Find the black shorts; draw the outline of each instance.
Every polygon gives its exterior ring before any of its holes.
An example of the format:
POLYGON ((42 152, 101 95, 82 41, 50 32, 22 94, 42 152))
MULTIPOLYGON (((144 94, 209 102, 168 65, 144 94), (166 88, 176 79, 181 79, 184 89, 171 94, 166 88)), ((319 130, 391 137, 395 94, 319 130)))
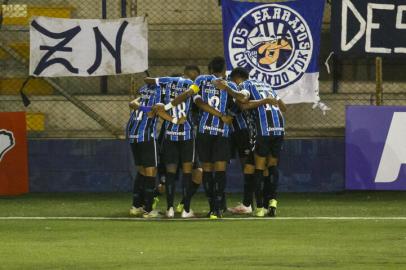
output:
POLYGON ((238 153, 238 157, 241 158, 246 158, 249 154, 250 153, 252 148, 250 144, 250 137, 248 129, 241 129, 232 133, 230 137, 230 143, 231 157, 234 158, 236 157, 236 153, 238 153))
POLYGON ((179 164, 190 162, 194 162, 195 152, 194 140, 180 141, 172 141, 165 139, 163 143, 163 160, 162 160, 166 165, 171 164, 179 164))
POLYGON ((258 156, 263 157, 267 157, 270 155, 275 158, 279 159, 284 139, 284 136, 257 136, 256 139, 255 152, 258 156))
POLYGON ((131 144, 132 154, 133 152, 134 161, 136 166, 141 166, 146 168, 151 167, 157 167, 158 165, 158 158, 157 143, 154 139, 150 141, 142 142, 136 143, 136 142, 131 144))
POLYGON ((203 163, 212 163, 220 161, 229 161, 230 157, 229 138, 224 137, 217 135, 212 135, 199 133, 197 136, 197 150, 199 157, 199 161, 203 163))

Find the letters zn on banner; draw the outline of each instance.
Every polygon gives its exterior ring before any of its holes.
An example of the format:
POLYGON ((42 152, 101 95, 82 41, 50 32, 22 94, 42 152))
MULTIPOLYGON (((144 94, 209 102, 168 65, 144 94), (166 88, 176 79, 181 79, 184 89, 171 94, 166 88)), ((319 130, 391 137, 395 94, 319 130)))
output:
POLYGON ((148 69, 148 53, 147 22, 143 17, 129 18, 113 20, 94 20, 62 19, 43 17, 34 17, 30 25, 30 75, 47 77, 66 76, 92 76, 125 74, 142 72, 148 69))

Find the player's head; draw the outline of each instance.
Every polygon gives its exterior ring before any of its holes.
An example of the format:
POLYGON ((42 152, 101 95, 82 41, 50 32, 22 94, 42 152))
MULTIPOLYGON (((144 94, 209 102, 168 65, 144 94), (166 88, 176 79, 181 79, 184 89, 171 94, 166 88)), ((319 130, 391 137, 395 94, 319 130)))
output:
POLYGON ((224 57, 218 56, 212 59, 209 65, 211 68, 211 74, 221 75, 221 76, 225 77, 226 65, 224 57))
POLYGON ((196 65, 186 65, 184 69, 184 76, 194 81, 200 74, 200 70, 198 66, 196 65))
POLYGON ((241 67, 236 67, 238 68, 234 68, 230 74, 230 79, 237 84, 239 84, 243 82, 249 78, 249 72, 245 69, 241 67))
POLYGON ((211 74, 213 73, 212 68, 212 61, 210 61, 208 65, 208 73, 211 74))

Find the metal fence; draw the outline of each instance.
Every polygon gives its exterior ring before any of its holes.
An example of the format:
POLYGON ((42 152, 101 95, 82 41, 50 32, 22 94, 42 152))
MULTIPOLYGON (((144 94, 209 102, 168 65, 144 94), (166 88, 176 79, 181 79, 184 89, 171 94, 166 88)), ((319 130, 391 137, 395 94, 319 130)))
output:
MULTIPOLYGON (((27 111, 27 123, 30 138, 78 138, 83 137, 110 138, 124 135, 124 127, 129 116, 128 101, 133 97, 135 89, 142 85, 143 74, 82 78, 73 77, 53 79, 30 79, 23 89, 31 99, 31 106, 24 107, 19 94, 19 90, 28 77, 29 40, 28 23, 31 16, 46 16, 70 18, 115 18, 135 16, 147 16, 149 25, 149 71, 152 76, 163 76, 173 73, 180 73, 186 64, 198 64, 203 72, 207 72, 207 64, 212 56, 223 55, 223 41, 221 21, 221 8, 218 0, 88 0, 84 1, 76 0, 2 0, 2 22, 0 32, 0 111, 27 111)), ((290 105, 286 114, 289 137, 303 136, 310 137, 319 136, 344 136, 345 109, 346 105, 364 105, 375 104, 375 76, 374 59, 343 60, 335 59, 331 62, 332 74, 328 74, 322 64, 331 50, 329 27, 330 6, 326 4, 322 37, 320 84, 320 99, 331 109, 324 115, 318 108, 313 109, 311 104, 290 105)), ((384 61, 383 72, 384 105, 406 105, 406 77, 404 73, 406 65, 400 61, 384 61)))

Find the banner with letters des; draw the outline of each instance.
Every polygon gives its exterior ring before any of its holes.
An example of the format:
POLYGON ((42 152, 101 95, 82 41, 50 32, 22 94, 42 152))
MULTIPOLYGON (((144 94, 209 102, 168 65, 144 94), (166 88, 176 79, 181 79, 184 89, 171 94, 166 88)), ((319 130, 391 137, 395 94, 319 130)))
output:
POLYGON ((46 77, 73 76, 93 76, 127 74, 142 72, 148 69, 148 32, 146 19, 142 17, 128 18, 112 20, 82 19, 65 19, 42 17, 33 17, 30 26, 30 67, 29 72, 31 76, 46 77))
POLYGON ((316 102, 320 100, 318 95, 319 87, 319 66, 318 61, 322 20, 325 0, 302 0, 266 3, 256 3, 237 0, 223 0, 222 5, 224 44, 224 48, 227 64, 227 70, 231 71, 234 67, 243 67, 250 71, 250 78, 255 79, 269 83, 277 93, 287 103, 316 102))
POLYGON ((331 31, 334 51, 338 56, 353 57, 378 56, 391 57, 406 57, 406 0, 343 0, 341 1, 332 1, 331 31))
POLYGON ((406 190, 406 106, 347 106, 346 111, 346 134, 345 138, 346 144, 346 189, 355 190, 406 190))

